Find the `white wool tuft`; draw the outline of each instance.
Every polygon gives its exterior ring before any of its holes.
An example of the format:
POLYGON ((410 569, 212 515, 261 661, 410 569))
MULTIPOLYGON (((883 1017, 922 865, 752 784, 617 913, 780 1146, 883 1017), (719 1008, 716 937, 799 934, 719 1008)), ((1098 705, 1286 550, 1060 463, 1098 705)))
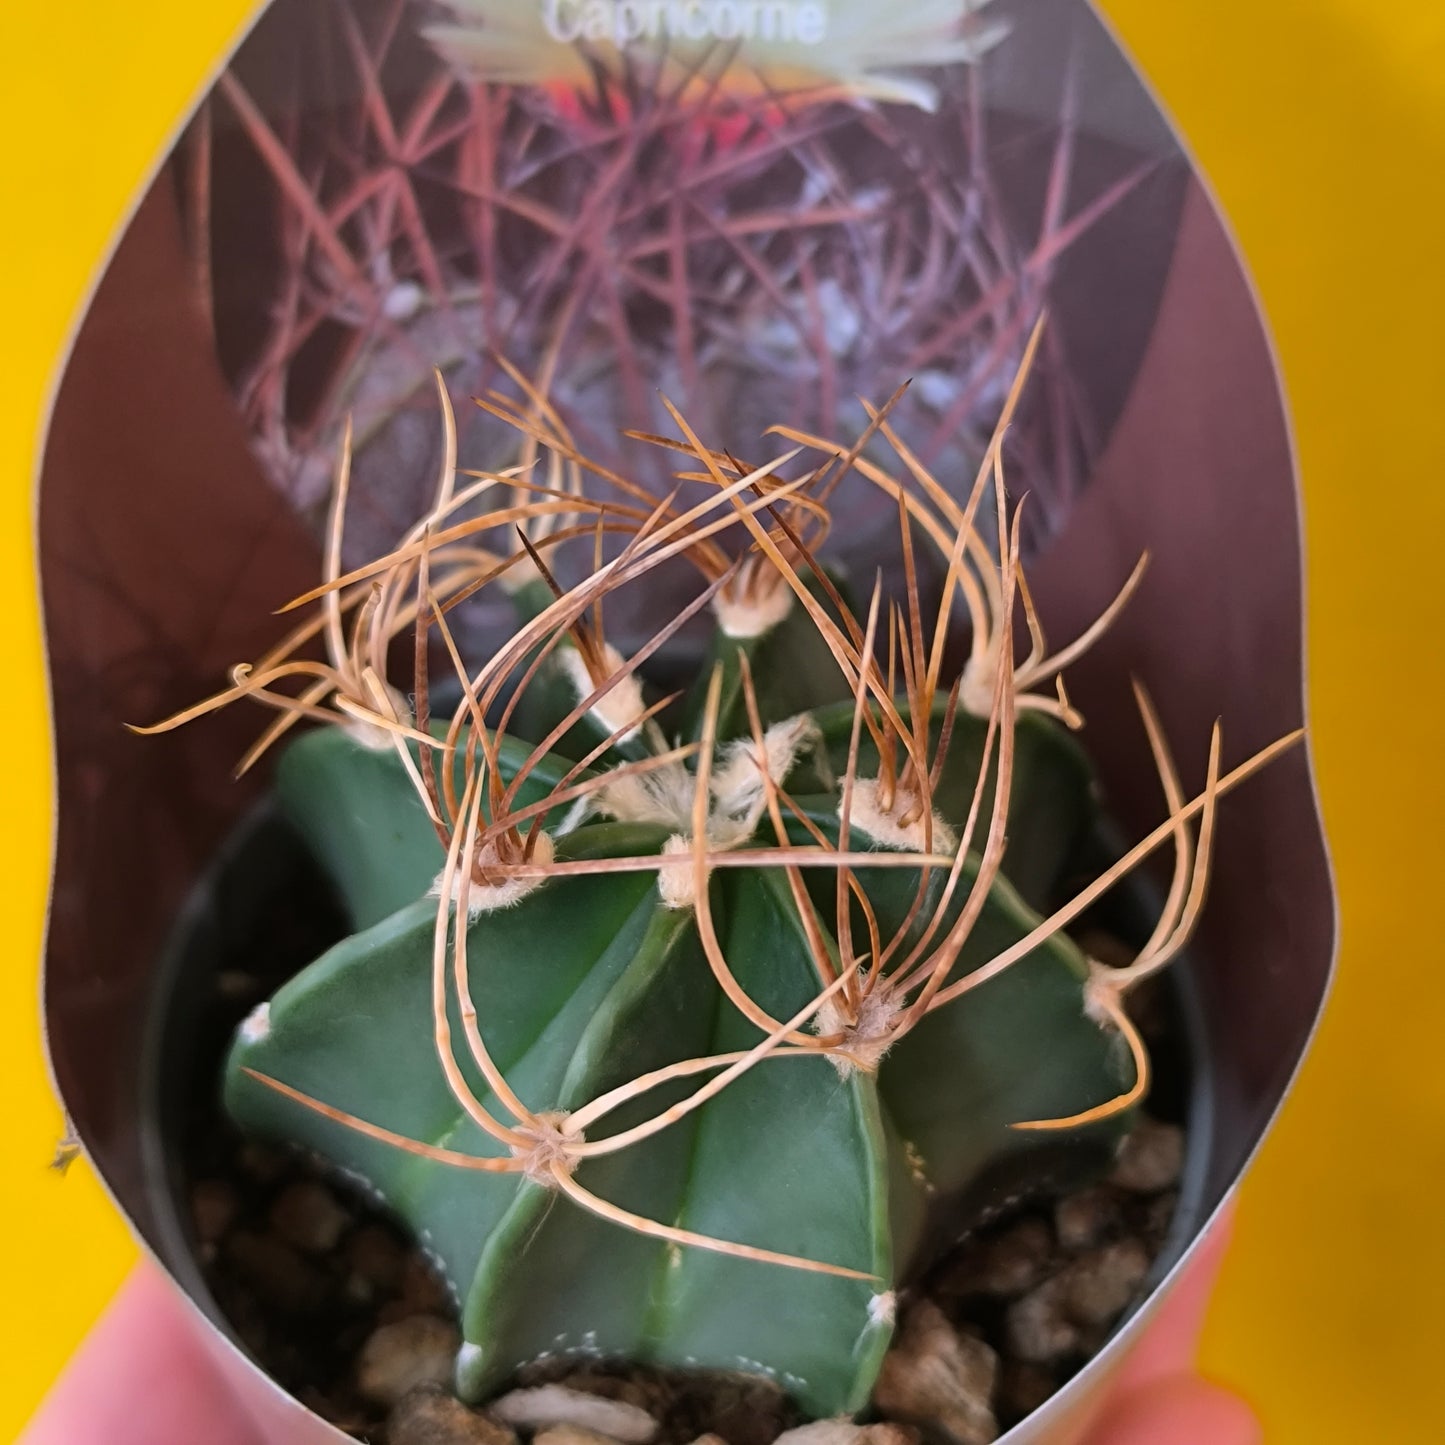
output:
MULTIPOLYGON (((395 747, 394 734, 390 729, 357 716, 349 715, 341 725, 348 736, 360 746, 375 753, 389 751, 395 747)), ((401 691, 390 684, 384 684, 386 696, 395 717, 405 725, 412 725, 414 718, 409 699, 401 691)), ((373 712, 377 711, 375 704, 367 703, 373 712)))
POLYGON ((761 819, 766 809, 767 791, 764 778, 778 784, 784 783, 801 753, 818 742, 820 733, 810 714, 800 714, 769 726, 764 733, 761 766, 755 740, 750 737, 737 739, 726 746, 711 782, 715 811, 720 817, 748 822, 750 833, 761 819))
POLYGON ((826 1000, 815 1015, 814 1030, 822 1038, 836 1033, 845 1036, 840 1044, 827 1050, 827 1056, 842 1077, 847 1078, 856 1070, 866 1074, 874 1074, 895 1039, 893 1024, 901 1008, 886 990, 876 987, 863 993, 858 1016, 855 1021, 846 1020, 836 997, 826 1000))
POLYGON ((780 573, 774 573, 775 585, 763 588, 761 596, 749 598, 734 597, 730 588, 724 588, 713 599, 712 608, 724 635, 735 639, 746 640, 764 636, 785 620, 795 605, 794 591, 780 573))
POLYGON ((248 1044, 255 1044, 263 1041, 269 1036, 271 1024, 270 1019, 270 1002, 263 1001, 250 1012, 241 1025, 240 1034, 243 1041, 248 1044))
POLYGON ((595 810, 622 822, 649 823, 686 831, 691 825, 695 781, 680 761, 663 767, 646 772, 629 773, 606 783, 595 795, 595 810))
POLYGON ((663 904, 670 909, 693 908, 696 902, 696 883, 691 840, 683 834, 675 834, 667 840, 662 850, 663 861, 658 871, 658 889, 663 904))
MULTIPOLYGON (((609 734, 617 733, 620 741, 628 741, 636 735, 646 708, 639 681, 635 676, 629 675, 620 678, 604 696, 590 709, 590 713, 609 734)), ((565 645, 558 648, 556 654, 560 666, 576 692, 579 701, 593 693, 599 685, 592 679, 581 653, 573 646, 565 645)), ((620 653, 609 644, 603 644, 604 661, 609 677, 622 672, 626 664, 620 653)))
MULTIPOLYGON (((499 884, 482 884, 473 880, 467 890, 468 919, 474 920, 483 914, 509 908, 540 887, 545 880, 537 877, 513 877, 499 884)), ((550 835, 543 832, 538 834, 533 852, 533 864, 545 865, 553 861, 556 847, 550 835)), ((490 846, 485 852, 492 856, 479 859, 483 867, 495 870, 505 870, 508 865, 496 859, 494 846, 490 846)), ((460 904, 463 880, 460 868, 452 881, 451 896, 454 904, 460 904)), ((432 896, 440 897, 444 875, 439 875, 429 891, 432 896)))
POLYGON ((952 829, 935 813, 932 818, 931 848, 926 837, 922 818, 904 828, 897 822, 896 814, 901 798, 896 796, 893 810, 884 812, 879 800, 878 779, 857 779, 854 785, 849 819, 850 829, 862 832, 875 843, 897 851, 951 853, 956 849, 958 840, 952 829))
POLYGON ((965 712, 981 719, 988 719, 994 712, 996 679, 998 668, 998 643, 994 639, 978 656, 970 656, 965 666, 960 684, 959 701, 965 712))
MULTIPOLYGON (((811 716, 802 714, 770 726, 764 734, 762 766, 753 738, 736 739, 721 750, 711 781, 705 843, 710 852, 738 848, 754 834, 766 811, 767 790, 763 766, 774 783, 784 781, 802 751, 817 742, 818 730, 811 716)), ((610 781, 597 792, 593 805, 597 812, 620 821, 655 824, 675 830, 663 848, 658 874, 659 895, 668 908, 690 908, 697 902, 691 860, 696 777, 680 761, 646 772, 630 773, 610 781)))

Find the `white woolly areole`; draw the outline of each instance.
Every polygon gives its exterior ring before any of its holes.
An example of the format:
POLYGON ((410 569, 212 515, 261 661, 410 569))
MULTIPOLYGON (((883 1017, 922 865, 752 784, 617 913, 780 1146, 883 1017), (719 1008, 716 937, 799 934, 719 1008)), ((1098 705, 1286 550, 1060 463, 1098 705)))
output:
POLYGON ((896 792, 893 809, 885 812, 879 801, 879 779, 857 779, 854 784, 849 819, 850 829, 864 833, 874 842, 896 851, 950 853, 957 848, 957 838, 954 832, 935 812, 932 816, 931 840, 925 837, 923 817, 905 827, 898 823, 896 815, 905 800, 896 792))
POLYGON ((794 592, 778 572, 771 579, 776 585, 760 588, 762 595, 754 597, 734 596, 731 588, 725 587, 713 598, 712 609, 725 636, 736 639, 754 639, 768 634, 789 615, 795 604, 794 592))
POLYGON ((554 830, 556 837, 565 836, 579 827, 588 815, 593 805, 593 800, 585 794, 575 800, 554 830))
POLYGON ((890 1326, 894 1323, 896 1311, 896 1295, 892 1290, 871 1296, 868 1306, 868 1317, 871 1325, 878 1327, 890 1326))
POLYGON ((959 701, 964 710, 975 717, 988 719, 994 711, 995 686, 999 660, 995 646, 991 644, 979 656, 970 656, 965 666, 960 684, 959 701))
POLYGON ((668 909, 692 908, 696 902, 696 883, 690 838, 680 833, 672 836, 665 842, 662 852, 663 861, 658 870, 658 889, 661 900, 668 909))
MULTIPOLYGON (((350 738, 368 751, 383 752, 392 750, 395 745, 393 733, 387 728, 355 716, 348 716, 342 726, 350 738)), ((408 727, 413 721, 413 715, 409 700, 401 691, 390 684, 385 684, 385 692, 395 717, 408 727)))
POLYGON ((1118 1027, 1112 1011, 1116 1009, 1123 992, 1118 977, 1122 970, 1102 964, 1090 958, 1088 976, 1084 988, 1084 1015, 1106 1030, 1118 1027))
POLYGON ((526 1144, 513 1145, 512 1154, 523 1162, 523 1174, 532 1182, 548 1188, 556 1188, 555 1167, 560 1166, 569 1176, 577 1166, 573 1150, 582 1140, 581 1132, 567 1129, 565 1113, 537 1114, 533 1123, 518 1128, 517 1132, 525 1136, 526 1144))
POLYGON ((618 821, 644 823, 686 831, 691 825, 695 781, 680 761, 650 771, 626 774, 607 783, 595 794, 595 807, 597 811, 618 821))
MULTIPOLYGON (((801 714, 768 727, 764 735, 762 765, 752 738, 737 739, 721 749, 711 779, 707 832, 710 848, 735 847, 755 830, 766 808, 767 793, 763 768, 774 782, 783 783, 802 751, 820 736, 811 715, 801 714)), ((599 789, 594 804, 596 810, 619 821, 645 823, 669 827, 688 837, 692 831, 696 778, 680 761, 664 767, 619 777, 599 789)))
POLYGON ((726 746, 711 781, 715 810, 721 817, 751 820, 751 826, 756 826, 766 808, 767 793, 766 778, 780 784, 785 781, 801 753, 818 742, 820 733, 810 714, 800 714, 767 727, 763 737, 763 758, 759 759, 757 744, 752 737, 739 738, 726 746))
MULTIPOLYGON (((467 890, 468 916, 472 921, 483 914, 511 907, 539 887, 546 880, 536 877, 511 877, 499 884, 484 884, 473 880, 467 890)), ((537 835, 531 863, 545 865, 553 861, 555 854, 553 838, 545 831, 537 835)), ((489 872, 505 872, 509 865, 498 858, 494 844, 487 844, 477 862, 478 867, 489 872)), ((460 904, 463 877, 459 868, 451 886, 451 897, 454 904, 460 904)), ((430 896, 441 897, 443 874, 437 877, 429 891, 430 896)))
MULTIPOLYGON (((764 734, 761 759, 755 740, 746 737, 729 743, 720 753, 711 780, 705 838, 707 851, 724 851, 741 846, 755 832, 767 807, 767 779, 782 783, 803 749, 815 743, 820 734, 811 716, 802 714, 770 726, 764 734)), ((619 821, 647 823, 676 830, 663 847, 658 873, 659 896, 668 908, 690 908, 696 904, 695 876, 692 862, 694 805, 697 780, 680 761, 648 772, 623 775, 599 790, 595 802, 596 810, 619 821)))
MULTIPOLYGON (((621 677, 589 711, 609 735, 616 733, 619 741, 627 741, 636 735, 646 708, 640 684, 634 675, 621 677)), ((579 701, 593 693, 598 685, 592 678, 581 654, 574 646, 558 647, 556 655, 563 672, 575 690, 579 701)), ((609 644, 603 643, 603 660, 609 676, 622 672, 626 664, 620 653, 609 644)))
POLYGON ((847 1079, 855 1070, 872 1075, 894 1041, 893 1022, 899 1012, 899 1004, 883 989, 864 990, 856 1020, 850 1021, 843 1015, 840 1000, 835 996, 825 1000, 815 1015, 814 1030, 821 1037, 836 1034, 844 1035, 842 1043, 827 1050, 827 1056, 842 1077, 847 1079))
POLYGON ((270 1034, 270 1005, 268 1001, 262 1001, 246 1017, 240 1028, 240 1037, 246 1044, 255 1044, 264 1041, 270 1034))

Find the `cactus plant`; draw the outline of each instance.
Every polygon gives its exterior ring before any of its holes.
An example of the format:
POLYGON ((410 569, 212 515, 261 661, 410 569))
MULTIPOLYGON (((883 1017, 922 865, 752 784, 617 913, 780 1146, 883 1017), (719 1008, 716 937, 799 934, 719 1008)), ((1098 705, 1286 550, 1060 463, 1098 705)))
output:
MULTIPOLYGON (((1218 798, 1292 741, 1290 737, 1222 776, 1216 726, 1203 793, 1188 801, 1143 690, 1139 698, 1169 816, 1078 897, 1058 896, 1092 823, 1095 791, 1059 670, 1091 643, 1135 585, 1078 641, 1049 657, 1019 561, 1019 515, 1007 518, 1000 443, 1018 386, 964 506, 916 460, 881 409, 860 439, 785 482, 795 451, 756 468, 706 447, 677 410, 675 440, 699 502, 613 500, 535 487, 525 501, 456 520, 496 476, 457 492, 451 417, 431 511, 386 557, 344 574, 340 563, 349 458, 343 450, 317 616, 221 694, 163 727, 244 696, 281 708, 266 745, 302 716, 334 723, 291 744, 278 773, 283 807, 334 876, 356 929, 244 1021, 225 1066, 225 1105, 246 1128, 314 1150, 379 1194, 433 1252, 455 1294, 463 1326, 457 1388, 475 1400, 532 1360, 574 1353, 768 1373, 820 1417, 863 1407, 891 1333, 894 1292, 936 1212, 1045 1142, 1085 1166, 1106 1158, 1148 1087, 1149 1059, 1125 1007, 1129 991, 1179 952, 1201 910, 1218 798), (818 557, 838 476, 857 467, 898 515, 905 593, 855 611, 818 557), (1176 865, 1157 926, 1132 965, 1111 968, 1084 955, 1065 927, 1153 848, 1173 843, 1176 865), (604 601, 680 555, 704 580, 693 601, 626 660, 604 640, 604 601), (464 660, 447 617, 466 596, 504 578, 519 601, 516 631, 488 657, 464 660), (651 659, 706 609, 717 629, 700 687, 650 700, 641 680, 651 659), (546 559, 609 527, 623 532, 622 552, 564 588, 546 559), (567 709, 523 741, 514 724, 547 681, 570 690, 567 709), (925 619, 915 552, 921 538, 938 550, 945 582, 936 614, 925 619), (439 641, 461 697, 450 717, 432 722, 431 656, 439 641), (388 642, 407 632, 416 640, 411 698, 385 681, 388 642), (960 597, 973 625, 967 665, 945 686, 949 632, 960 597), (859 459, 878 438, 894 448, 898 472, 859 459), (1012 624, 1021 610, 1034 645, 1015 662, 1012 624), (295 656, 318 635, 330 649, 324 664, 295 656), (510 528, 516 541, 502 554, 478 542, 510 528)), ((585 462, 535 408, 513 424, 569 465, 585 462)))

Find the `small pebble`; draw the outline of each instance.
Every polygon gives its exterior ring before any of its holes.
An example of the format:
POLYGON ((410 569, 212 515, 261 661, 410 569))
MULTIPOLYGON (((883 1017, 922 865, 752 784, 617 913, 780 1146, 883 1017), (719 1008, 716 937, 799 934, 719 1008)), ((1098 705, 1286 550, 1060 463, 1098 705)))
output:
POLYGON ((1053 1241, 1048 1225, 1038 1218, 1024 1218, 989 1238, 981 1239, 965 1247, 939 1282, 940 1293, 954 1298, 975 1295, 1010 1298, 1023 1294, 1041 1281, 1048 1269, 1053 1248, 1053 1241))
POLYGON ((402 1281, 406 1253, 388 1231, 378 1225, 368 1224, 356 1229, 346 1242, 346 1259, 349 1270, 348 1292, 353 1298, 364 1301, 379 1295, 388 1295, 398 1290, 402 1281))
POLYGON ((1081 1346, 1081 1333, 1066 1312, 1065 1279, 1056 1277, 1048 1280, 1010 1306, 1006 1314, 1005 1329, 1010 1352, 1020 1360, 1036 1363, 1050 1363, 1075 1353, 1081 1346))
POLYGON ((1124 1140, 1110 1176, 1110 1182, 1130 1192, 1146 1194, 1158 1193, 1175 1185, 1181 1173, 1184 1153, 1184 1133, 1179 1127, 1142 1117, 1124 1140))
POLYGON ((235 1219, 238 1203, 235 1193, 227 1182, 219 1180, 201 1180, 194 1185, 191 1192, 191 1205, 192 1217, 198 1241, 204 1245, 212 1245, 221 1240, 235 1219))
POLYGON ((772 1445, 779 1433, 797 1419, 784 1392, 773 1382, 764 1379, 739 1377, 730 1382, 730 1388, 708 1390, 708 1409, 699 1424, 723 1436, 728 1445, 772 1445))
POLYGON ((281 1238, 298 1249, 311 1254, 324 1254, 334 1249, 352 1218, 325 1185, 316 1181, 302 1181, 288 1186, 273 1203, 269 1216, 272 1227, 281 1238))
POLYGON ((612 1437, 593 1430, 573 1425, 564 1424, 551 1427, 538 1431, 534 1437, 533 1445, 618 1445, 617 1441, 612 1437))
POLYGON ((1149 1201, 1145 1212, 1144 1227, 1156 1249, 1161 1244, 1172 1222, 1178 1203, 1179 1195, 1177 1190, 1167 1190, 1149 1201))
MULTIPOLYGON (((554 1380, 541 1380, 536 1383, 555 1383, 571 1389, 635 1406, 653 1416, 658 1416, 667 1394, 650 1372, 633 1375, 610 1372, 592 1367, 585 1367, 554 1380)), ((519 1380, 519 1384, 532 1384, 527 1380, 519 1380)))
POLYGON ((636 1406, 558 1385, 545 1385, 536 1388, 515 1390, 499 1398, 488 1407, 490 1416, 510 1426, 537 1431, 556 1426, 570 1425, 607 1436, 623 1445, 648 1445, 658 1433, 658 1425, 651 1415, 636 1406))
POLYGON ((303 1391, 300 1397, 306 1406, 345 1434, 363 1440, 380 1437, 375 1434, 379 1422, 374 1408, 356 1400, 351 1391, 343 1388, 339 1397, 333 1397, 318 1391, 311 1392, 303 1391))
POLYGON ((1054 1225, 1059 1244, 1071 1252, 1089 1248, 1119 1231, 1122 1225, 1121 1201, 1116 1191, 1106 1185, 1097 1185, 1064 1197, 1056 1202, 1054 1209, 1054 1225))
POLYGON ((847 1418, 817 1421, 789 1430, 778 1436, 775 1445, 917 1445, 919 1431, 889 1421, 862 1426, 847 1418))
POLYGON ((325 1304, 329 1291, 328 1281, 319 1268, 273 1235, 241 1230, 229 1234, 224 1243, 225 1254, 239 1273, 262 1300, 274 1307, 295 1314, 312 1314, 325 1304))
POLYGON ((1059 1278, 1064 1288, 1064 1308, 1077 1324, 1100 1326, 1110 1325, 1135 1296, 1149 1270, 1150 1254, 1139 1241, 1130 1239, 1105 1246, 1074 1261, 1059 1278))
POLYGON ((378 1327, 367 1339, 361 1350, 356 1367, 356 1386, 364 1397, 382 1405, 392 1406, 417 1387, 429 1384, 441 1386, 450 1382, 460 1341, 458 1331, 450 1322, 431 1315, 418 1315, 378 1327))
POLYGON ((395 1406, 387 1420, 387 1445, 517 1445, 517 1437, 513 1431, 467 1408, 440 1386, 428 1385, 411 1390, 395 1406))
POLYGON ((286 1171, 288 1163, 287 1155, 278 1148, 253 1140, 246 1140, 240 1151, 238 1161, 243 1172, 253 1179, 262 1183, 273 1183, 286 1171))
POLYGON ((409 1253, 404 1262, 401 1295, 402 1301, 415 1313, 448 1311, 451 1303, 446 1285, 433 1268, 418 1253, 409 1253))
POLYGON ((1007 1420, 1020 1420, 1032 1413, 1054 1394, 1058 1387, 1059 1381, 1053 1372, 1041 1364, 1018 1361, 1003 1364, 996 1394, 997 1407, 1001 1416, 1007 1420))
POLYGON ((984 1341, 957 1332, 938 1308, 926 1299, 913 1306, 905 1317, 899 1335, 885 1357, 873 1397, 880 1410, 896 1419, 939 1431, 956 1445, 986 1445, 997 1438, 997 1425, 990 1404, 997 1372, 997 1356, 984 1341))

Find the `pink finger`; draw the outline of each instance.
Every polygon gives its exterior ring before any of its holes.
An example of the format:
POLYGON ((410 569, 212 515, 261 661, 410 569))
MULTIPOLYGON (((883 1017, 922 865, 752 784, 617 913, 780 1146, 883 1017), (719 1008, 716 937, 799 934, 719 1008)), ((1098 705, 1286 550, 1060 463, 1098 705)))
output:
POLYGON ((1263 1434, 1259 1422, 1246 1403, 1227 1391, 1196 1377, 1184 1375, 1160 1380, 1113 1401, 1101 1422, 1088 1438, 1087 1445, 1261 1445, 1263 1434))
POLYGON ((208 1358, 195 1340, 193 1328, 172 1288, 151 1265, 143 1265, 135 1271, 77 1352, 21 1440, 20 1445, 198 1445, 262 1445, 237 1418, 208 1358))
POLYGON ((1210 1230, 1186 1270, 1162 1302, 1120 1371, 1116 1387, 1119 1393, 1132 1392, 1156 1380, 1177 1375, 1193 1367, 1213 1290, 1233 1232, 1234 1212, 1232 1205, 1210 1230))

